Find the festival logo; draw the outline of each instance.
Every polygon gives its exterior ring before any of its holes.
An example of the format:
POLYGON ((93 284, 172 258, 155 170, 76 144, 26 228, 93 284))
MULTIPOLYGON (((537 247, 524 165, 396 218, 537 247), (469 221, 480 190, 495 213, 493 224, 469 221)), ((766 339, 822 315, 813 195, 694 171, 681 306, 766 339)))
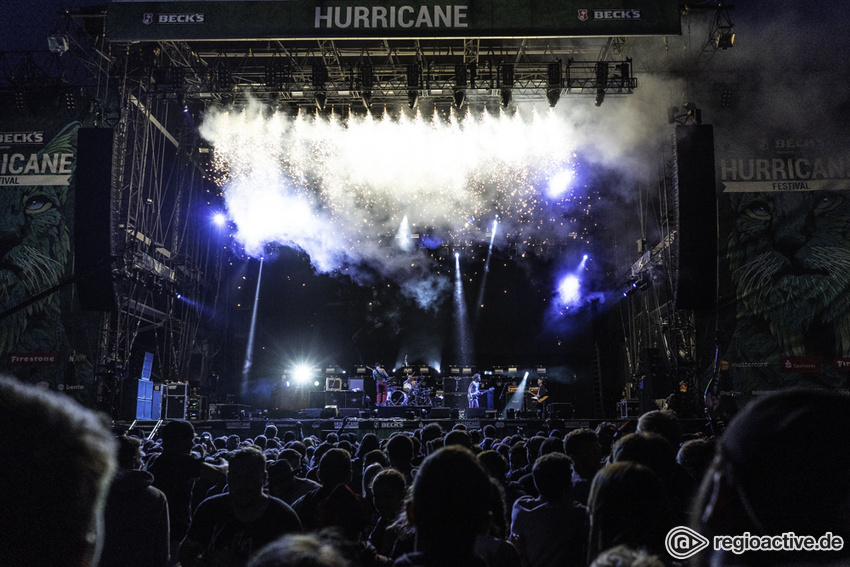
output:
POLYGON ((153 21, 153 14, 151 13, 145 13, 142 20, 144 25, 149 25, 154 22, 153 21))
POLYGON ((581 21, 587 21, 588 19, 588 10, 586 9, 579 9, 578 12, 578 20, 581 21))

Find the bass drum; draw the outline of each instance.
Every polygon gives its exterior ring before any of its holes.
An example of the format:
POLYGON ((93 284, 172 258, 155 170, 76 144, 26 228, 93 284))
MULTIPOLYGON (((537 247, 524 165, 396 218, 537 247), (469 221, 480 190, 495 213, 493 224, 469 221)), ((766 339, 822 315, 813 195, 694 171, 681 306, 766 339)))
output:
POLYGON ((407 404, 407 395, 404 391, 400 390, 394 390, 390 396, 390 401, 393 406, 401 406, 407 404))

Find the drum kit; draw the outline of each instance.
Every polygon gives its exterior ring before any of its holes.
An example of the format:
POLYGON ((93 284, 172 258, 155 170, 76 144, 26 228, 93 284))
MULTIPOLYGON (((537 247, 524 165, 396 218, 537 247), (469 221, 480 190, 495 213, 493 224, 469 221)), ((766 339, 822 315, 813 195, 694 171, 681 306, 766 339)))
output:
POLYGON ((388 406, 433 406, 432 399, 433 389, 429 388, 425 388, 420 385, 420 381, 409 375, 400 388, 393 385, 388 386, 389 393, 387 403, 388 406))

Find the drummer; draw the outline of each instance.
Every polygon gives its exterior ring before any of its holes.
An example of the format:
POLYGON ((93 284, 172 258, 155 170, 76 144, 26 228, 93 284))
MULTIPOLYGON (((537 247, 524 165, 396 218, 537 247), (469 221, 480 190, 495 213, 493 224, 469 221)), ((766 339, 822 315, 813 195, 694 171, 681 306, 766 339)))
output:
POLYGON ((403 390, 407 393, 411 393, 417 389, 417 382, 412 374, 408 374, 405 379, 403 383, 403 390))

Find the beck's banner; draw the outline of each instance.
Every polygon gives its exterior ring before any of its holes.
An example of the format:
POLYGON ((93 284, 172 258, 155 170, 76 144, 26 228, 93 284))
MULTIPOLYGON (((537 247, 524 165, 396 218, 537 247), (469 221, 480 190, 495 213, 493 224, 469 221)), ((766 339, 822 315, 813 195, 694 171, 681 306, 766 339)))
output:
POLYGON ((678 3, 664 0, 601 1, 595 0, 225 0, 165 1, 112 0, 107 11, 107 36, 111 41, 307 39, 409 38, 522 37, 571 37, 673 35, 682 33, 678 3))

